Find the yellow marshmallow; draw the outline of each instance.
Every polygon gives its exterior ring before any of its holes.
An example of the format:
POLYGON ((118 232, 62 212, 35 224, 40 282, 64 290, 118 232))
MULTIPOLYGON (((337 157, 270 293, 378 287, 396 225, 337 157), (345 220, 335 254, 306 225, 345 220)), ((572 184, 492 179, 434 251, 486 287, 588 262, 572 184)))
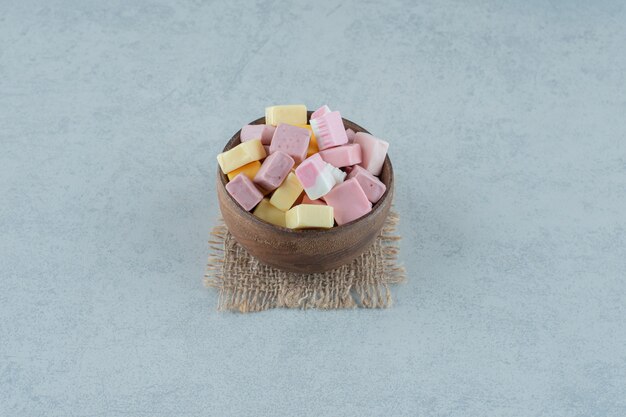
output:
POLYGON ((314 135, 312 135, 309 144, 309 146, 307 150, 307 157, 308 157, 319 152, 318 145, 314 135))
POLYGON ((286 212, 286 226, 293 229, 310 228, 332 228, 334 223, 333 210, 333 206, 301 204, 294 207, 286 212))
POLYGON ((274 192, 269 202, 275 207, 283 211, 289 210, 302 192, 303 188, 300 182, 294 173, 291 171, 283 182, 274 192))
POLYGON ((265 112, 265 123, 276 126, 280 123, 285 123, 295 125, 303 125, 307 123, 307 110, 305 105, 280 105, 276 106, 266 107, 265 112))
POLYGON ((272 224, 284 227, 286 226, 285 221, 285 213, 272 205, 267 198, 264 198, 257 206, 254 210, 253 214, 263 220, 272 224))
POLYGON ((261 163, 258 161, 254 161, 247 164, 230 172, 227 175, 230 182, 233 178, 240 173, 244 173, 250 180, 253 180, 256 174, 261 167, 261 163))
POLYGON ((253 140, 242 143, 227 151, 222 153, 217 156, 218 163, 223 173, 226 174, 251 162, 260 160, 266 157, 266 153, 260 139, 258 140, 253 140))

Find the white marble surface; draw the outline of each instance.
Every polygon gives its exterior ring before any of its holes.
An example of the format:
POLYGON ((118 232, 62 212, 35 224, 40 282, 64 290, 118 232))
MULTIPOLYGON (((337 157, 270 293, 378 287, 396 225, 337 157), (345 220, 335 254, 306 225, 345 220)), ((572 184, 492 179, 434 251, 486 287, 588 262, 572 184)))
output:
POLYGON ((626 10, 621 2, 361 1, 328 2, 232 1, 3 1, 0 11, 0 416, 284 416, 479 415, 502 416, 624 416, 626 412, 626 97, 626 10), (267 104, 303 102, 312 108, 326 103, 390 142, 398 182, 396 205, 402 217, 402 256, 411 280, 395 291, 396 305, 388 311, 274 311, 247 316, 215 312, 216 295, 202 286, 208 234, 218 214, 214 190, 215 156, 227 138, 243 124, 262 115, 267 104))

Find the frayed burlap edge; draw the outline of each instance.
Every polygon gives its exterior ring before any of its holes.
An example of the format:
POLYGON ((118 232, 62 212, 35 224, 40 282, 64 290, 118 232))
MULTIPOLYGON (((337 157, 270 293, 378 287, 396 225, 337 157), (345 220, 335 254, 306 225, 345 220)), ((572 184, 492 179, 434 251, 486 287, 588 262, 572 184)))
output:
POLYGON ((330 271, 314 274, 299 274, 284 271, 262 264, 237 243, 222 222, 212 229, 210 244, 210 253, 204 281, 206 286, 217 289, 219 294, 217 311, 231 310, 244 313, 260 311, 276 308, 324 309, 367 308, 386 308, 392 305, 390 286, 405 281, 406 275, 404 267, 398 264, 399 241, 400 237, 396 235, 396 228, 400 217, 391 211, 380 235, 368 250, 351 263, 330 271))

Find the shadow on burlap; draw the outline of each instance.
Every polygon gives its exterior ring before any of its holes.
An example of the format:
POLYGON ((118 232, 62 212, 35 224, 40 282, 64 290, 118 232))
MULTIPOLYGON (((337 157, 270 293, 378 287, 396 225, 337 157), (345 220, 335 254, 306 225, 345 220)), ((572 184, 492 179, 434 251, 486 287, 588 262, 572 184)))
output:
POLYGON ((365 308, 386 308, 392 305, 390 286, 405 281, 405 269, 398 264, 399 238, 396 234, 396 229, 399 219, 396 213, 391 212, 380 235, 368 250, 350 263, 333 270, 322 273, 310 274, 301 274, 283 271, 260 263, 236 242, 223 223, 213 229, 210 244, 210 254, 204 281, 207 286, 217 289, 219 296, 218 311, 232 310, 244 313, 261 311, 273 308, 300 308, 339 309, 360 307, 365 308))

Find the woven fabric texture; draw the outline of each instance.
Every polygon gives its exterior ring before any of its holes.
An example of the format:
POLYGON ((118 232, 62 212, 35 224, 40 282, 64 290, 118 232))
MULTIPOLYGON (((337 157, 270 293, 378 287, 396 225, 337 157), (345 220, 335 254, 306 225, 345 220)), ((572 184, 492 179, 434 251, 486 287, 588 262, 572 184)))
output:
POLYGON ((400 237, 396 235, 396 229, 399 219, 396 213, 391 212, 381 233, 369 249, 353 261, 336 269, 322 273, 310 274, 301 274, 283 271, 261 263, 236 242, 222 222, 213 229, 210 243, 210 252, 205 280, 206 285, 217 290, 219 294, 218 311, 230 310, 245 313, 267 310, 274 308, 317 308, 321 309, 366 308, 388 308, 392 303, 391 285, 403 282, 406 278, 405 270, 398 262, 399 241, 400 237))

